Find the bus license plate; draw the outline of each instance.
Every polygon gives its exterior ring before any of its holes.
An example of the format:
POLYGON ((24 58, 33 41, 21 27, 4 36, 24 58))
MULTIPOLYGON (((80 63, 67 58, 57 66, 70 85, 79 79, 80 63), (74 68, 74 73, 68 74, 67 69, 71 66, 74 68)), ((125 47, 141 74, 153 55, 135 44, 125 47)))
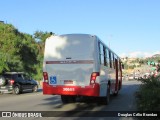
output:
POLYGON ((71 80, 64 80, 64 84, 73 84, 73 81, 71 80))

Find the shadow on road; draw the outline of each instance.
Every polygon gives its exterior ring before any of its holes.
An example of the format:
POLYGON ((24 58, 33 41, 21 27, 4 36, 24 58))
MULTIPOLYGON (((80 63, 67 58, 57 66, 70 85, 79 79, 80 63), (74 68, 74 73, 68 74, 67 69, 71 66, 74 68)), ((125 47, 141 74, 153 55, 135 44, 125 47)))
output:
MULTIPOLYGON (((130 82, 128 82, 124 84, 118 96, 111 95, 110 102, 108 105, 104 105, 99 103, 94 99, 77 99, 76 103, 63 104, 61 101, 60 96, 52 96, 49 98, 44 99, 45 103, 42 104, 44 105, 52 106, 52 111, 48 111, 44 113, 44 116, 61 117, 118 117, 118 112, 136 111, 135 93, 136 91, 139 87, 140 83, 134 83, 130 84, 130 82)), ((115 120, 121 120, 120 118, 116 118, 115 120)), ((132 120, 131 118, 130 120, 132 120)))
MULTIPOLYGON (((17 95, 29 94, 33 93, 32 90, 26 90, 21 93, 17 95)), ((11 92, 7 92, 5 93, 0 93, 0 95, 16 95, 11 92)), ((42 92, 42 91, 41 87, 40 90, 39 88, 37 92, 33 92, 35 93, 39 93, 42 92)))

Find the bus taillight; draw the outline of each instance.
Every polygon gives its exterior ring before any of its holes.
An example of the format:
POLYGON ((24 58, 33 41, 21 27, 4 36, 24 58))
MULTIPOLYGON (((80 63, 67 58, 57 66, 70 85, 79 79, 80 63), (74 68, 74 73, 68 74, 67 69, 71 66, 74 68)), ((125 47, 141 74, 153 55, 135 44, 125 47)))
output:
POLYGON ((48 84, 48 73, 47 72, 43 72, 44 82, 47 82, 48 84))
POLYGON ((93 72, 91 75, 90 82, 91 86, 93 84, 95 84, 96 78, 98 75, 99 77, 99 72, 93 72))

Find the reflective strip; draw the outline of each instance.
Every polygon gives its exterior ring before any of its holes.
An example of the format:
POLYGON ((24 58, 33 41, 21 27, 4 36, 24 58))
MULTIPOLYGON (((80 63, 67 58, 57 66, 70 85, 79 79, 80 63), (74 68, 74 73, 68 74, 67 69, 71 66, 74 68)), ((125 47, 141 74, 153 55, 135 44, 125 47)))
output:
POLYGON ((43 94, 59 95, 74 95, 89 96, 97 96, 95 97, 99 96, 100 88, 99 84, 94 84, 94 86, 92 85, 82 87, 80 86, 69 86, 61 85, 53 86, 46 84, 48 83, 43 82, 43 94))
POLYGON ((65 61, 46 61, 46 64, 93 64, 95 62, 92 60, 69 60, 65 61))

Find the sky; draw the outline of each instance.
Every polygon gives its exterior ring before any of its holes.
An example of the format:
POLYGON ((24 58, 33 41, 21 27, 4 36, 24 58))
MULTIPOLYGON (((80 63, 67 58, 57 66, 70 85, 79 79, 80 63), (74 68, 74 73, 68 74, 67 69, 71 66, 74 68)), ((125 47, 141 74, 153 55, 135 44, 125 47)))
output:
POLYGON ((0 0, 0 20, 5 21, 5 23, 13 24, 19 31, 33 35, 35 31, 52 32, 58 35, 65 34, 76 33, 80 33, 91 34, 96 35, 116 53, 122 57, 147 57, 156 54, 160 53, 160 0, 0 0))

